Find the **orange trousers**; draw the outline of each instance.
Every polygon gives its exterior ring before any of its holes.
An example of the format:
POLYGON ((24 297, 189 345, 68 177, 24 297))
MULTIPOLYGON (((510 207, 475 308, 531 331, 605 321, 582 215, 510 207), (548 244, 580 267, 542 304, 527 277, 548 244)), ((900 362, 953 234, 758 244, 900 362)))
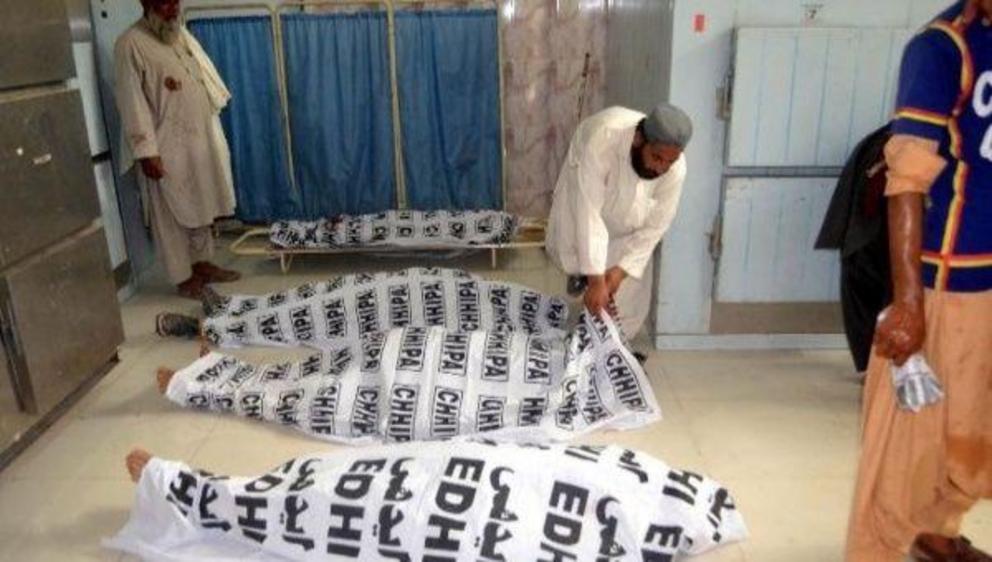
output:
POLYGON ((957 537, 964 516, 979 499, 992 497, 992 292, 971 294, 928 291, 926 298, 927 335, 923 353, 944 387, 945 400, 916 414, 899 410, 891 381, 889 361, 873 355, 864 393, 862 452, 846 547, 846 562, 903 562, 917 534, 925 532, 957 537))

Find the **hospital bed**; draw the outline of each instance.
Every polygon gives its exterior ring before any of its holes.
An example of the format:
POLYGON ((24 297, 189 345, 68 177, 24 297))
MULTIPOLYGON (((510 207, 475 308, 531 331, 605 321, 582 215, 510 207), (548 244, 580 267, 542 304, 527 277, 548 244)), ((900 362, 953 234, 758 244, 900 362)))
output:
POLYGON ((282 273, 288 273, 296 256, 328 256, 366 254, 407 254, 415 252, 448 251, 490 251, 492 269, 498 267, 498 255, 499 251, 539 248, 544 249, 547 219, 521 218, 517 229, 510 242, 494 244, 476 244, 459 246, 426 244, 415 246, 384 246, 380 245, 364 247, 286 247, 274 244, 270 239, 271 231, 269 227, 251 228, 230 244, 230 251, 235 255, 247 257, 260 257, 268 259, 278 259, 282 273))

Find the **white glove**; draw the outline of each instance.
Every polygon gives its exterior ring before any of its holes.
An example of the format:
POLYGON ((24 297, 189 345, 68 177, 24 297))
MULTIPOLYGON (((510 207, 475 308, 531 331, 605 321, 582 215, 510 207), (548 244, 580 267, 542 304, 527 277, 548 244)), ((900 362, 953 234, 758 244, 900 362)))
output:
POLYGON ((922 355, 918 353, 911 357, 905 364, 900 367, 892 366, 892 381, 896 392, 897 400, 901 409, 919 413, 925 407, 940 402, 944 396, 940 383, 922 355))

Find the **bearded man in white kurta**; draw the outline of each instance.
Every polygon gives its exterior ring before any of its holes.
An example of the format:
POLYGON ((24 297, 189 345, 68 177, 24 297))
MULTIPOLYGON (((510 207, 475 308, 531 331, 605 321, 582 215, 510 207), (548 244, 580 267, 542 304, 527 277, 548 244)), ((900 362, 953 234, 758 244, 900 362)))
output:
POLYGON ((586 119, 577 129, 555 189, 547 237, 548 254, 569 277, 569 293, 577 294, 584 290, 584 304, 592 313, 613 312, 629 338, 633 338, 641 329, 651 307, 654 251, 674 219, 686 173, 684 150, 692 135, 692 122, 682 110, 663 103, 649 115, 621 107, 608 108, 586 119))
POLYGON ((240 277, 236 272, 222 269, 209 261, 213 251, 212 224, 217 218, 233 214, 235 204, 229 151, 218 116, 230 98, 230 94, 203 49, 181 23, 179 0, 141 0, 144 16, 120 37, 115 45, 116 99, 121 116, 124 156, 121 169, 126 172, 137 162, 140 168, 137 174, 157 251, 171 281, 186 298, 198 298, 207 283, 234 281, 240 277))

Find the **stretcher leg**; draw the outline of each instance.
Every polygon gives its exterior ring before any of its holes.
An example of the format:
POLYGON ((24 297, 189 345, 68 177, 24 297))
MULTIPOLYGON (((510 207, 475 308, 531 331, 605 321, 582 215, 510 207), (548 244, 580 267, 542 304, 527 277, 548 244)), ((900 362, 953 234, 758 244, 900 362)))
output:
POLYGON ((498 264, 497 253, 497 249, 493 248, 491 250, 491 266, 493 270, 497 269, 498 264))

